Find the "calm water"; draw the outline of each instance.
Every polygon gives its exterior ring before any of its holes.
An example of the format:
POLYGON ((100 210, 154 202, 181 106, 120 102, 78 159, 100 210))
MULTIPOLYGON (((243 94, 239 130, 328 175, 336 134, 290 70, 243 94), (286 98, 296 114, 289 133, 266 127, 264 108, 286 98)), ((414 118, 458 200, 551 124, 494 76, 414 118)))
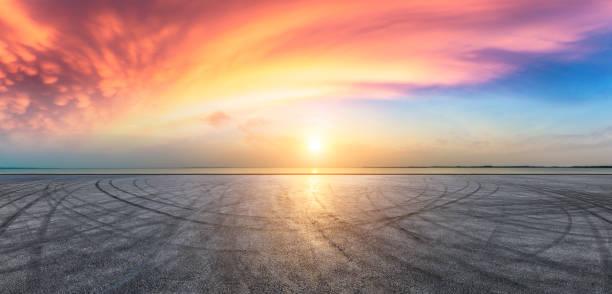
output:
POLYGON ((612 174, 612 168, 498 168, 492 168, 183 168, 161 169, 0 169, 0 174, 612 174))

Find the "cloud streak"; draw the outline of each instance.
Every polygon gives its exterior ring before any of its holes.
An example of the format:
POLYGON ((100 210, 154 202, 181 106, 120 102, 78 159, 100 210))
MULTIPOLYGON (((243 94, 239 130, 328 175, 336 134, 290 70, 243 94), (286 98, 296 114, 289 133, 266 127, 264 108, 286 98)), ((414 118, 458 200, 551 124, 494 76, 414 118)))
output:
POLYGON ((216 111, 208 115, 204 118, 204 121, 209 125, 215 127, 219 127, 223 126, 227 124, 231 121, 231 117, 229 115, 224 112, 220 111, 216 111))

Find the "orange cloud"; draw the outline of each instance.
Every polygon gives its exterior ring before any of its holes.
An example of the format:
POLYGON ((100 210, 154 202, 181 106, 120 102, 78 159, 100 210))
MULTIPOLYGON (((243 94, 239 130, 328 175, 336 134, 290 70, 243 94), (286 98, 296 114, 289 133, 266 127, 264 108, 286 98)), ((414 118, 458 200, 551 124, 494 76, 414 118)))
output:
POLYGON ((29 97, 23 93, 19 93, 14 96, 0 96, 0 130, 11 130, 23 124, 23 122, 14 118, 25 114, 31 104, 31 101, 29 97))

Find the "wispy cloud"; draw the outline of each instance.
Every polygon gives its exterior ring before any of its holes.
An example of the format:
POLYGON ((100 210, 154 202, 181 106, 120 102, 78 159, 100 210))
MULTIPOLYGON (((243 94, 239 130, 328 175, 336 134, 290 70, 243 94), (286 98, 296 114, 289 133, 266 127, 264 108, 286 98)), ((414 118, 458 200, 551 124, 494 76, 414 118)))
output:
POLYGON ((220 127, 226 125, 231 121, 231 117, 227 114, 224 112, 220 111, 216 111, 216 112, 211 113, 205 117, 204 116, 204 121, 209 125, 215 127, 220 127))

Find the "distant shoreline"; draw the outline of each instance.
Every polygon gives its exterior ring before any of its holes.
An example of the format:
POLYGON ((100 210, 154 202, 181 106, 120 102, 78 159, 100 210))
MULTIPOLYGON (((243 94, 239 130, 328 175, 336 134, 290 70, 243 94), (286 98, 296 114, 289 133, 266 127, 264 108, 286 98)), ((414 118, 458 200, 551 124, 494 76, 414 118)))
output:
MULTIPOLYGON (((303 169, 313 168, 311 167, 124 167, 120 168, 104 167, 66 167, 62 168, 56 167, 0 167, 0 170, 134 170, 157 169, 161 170, 166 169, 303 169)), ((576 169, 585 168, 612 169, 612 165, 577 166, 532 166, 528 165, 518 166, 505 166, 483 165, 481 166, 374 166, 352 167, 319 167, 317 168, 332 169, 381 169, 385 169, 430 168, 476 168, 480 169, 493 168, 497 169, 504 168, 544 168, 548 169, 555 168, 569 168, 576 169)))
POLYGON ((325 175, 403 175, 434 174, 441 175, 445 174, 452 175, 468 174, 472 175, 501 174, 537 174, 541 175, 548 174, 605 174, 612 175, 612 166, 590 166, 568 167, 554 166, 550 167, 532 166, 456 166, 452 167, 430 166, 428 167, 370 167, 348 168, 323 168, 319 167, 307 168, 237 168, 233 167, 199 168, 195 167, 181 168, 21 168, 0 168, 0 175, 12 174, 17 175, 49 175, 53 174, 62 175, 189 175, 310 175, 314 174, 325 175))
POLYGON ((373 166, 361 167, 364 168, 612 168, 612 165, 592 166, 528 166, 530 165, 524 166, 501 166, 485 165, 483 166, 373 166))

